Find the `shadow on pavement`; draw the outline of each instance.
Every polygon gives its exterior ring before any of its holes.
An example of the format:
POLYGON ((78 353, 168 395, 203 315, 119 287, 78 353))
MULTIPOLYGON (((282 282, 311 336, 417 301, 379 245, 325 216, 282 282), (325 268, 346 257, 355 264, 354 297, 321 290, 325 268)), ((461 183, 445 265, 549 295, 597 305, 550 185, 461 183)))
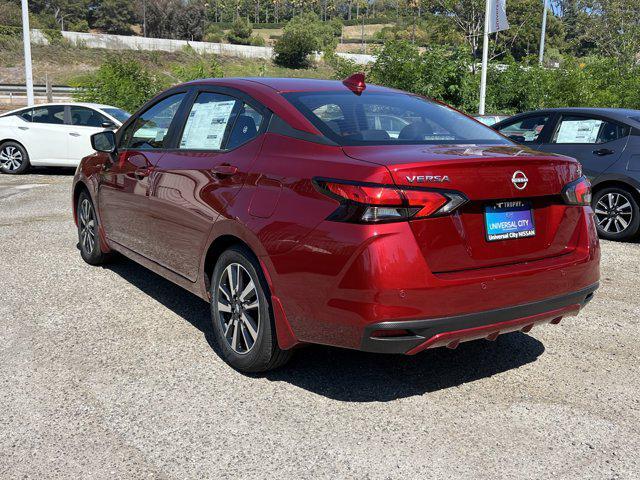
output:
POLYGON ((28 175, 32 175, 61 176, 74 176, 76 169, 75 167, 31 167, 27 173, 28 175))
MULTIPOLYGON (((299 349, 287 365, 278 370, 264 374, 268 380, 286 382, 314 393, 340 401, 353 402, 389 401, 453 387, 508 371, 535 361, 544 351, 544 345, 534 338, 521 333, 501 335, 495 342, 481 341, 464 343, 454 350, 443 348, 425 351, 415 356, 381 355, 315 345, 299 349)), ((215 350, 208 303, 130 260, 122 258, 107 267, 151 297, 202 331, 210 346, 215 350)))

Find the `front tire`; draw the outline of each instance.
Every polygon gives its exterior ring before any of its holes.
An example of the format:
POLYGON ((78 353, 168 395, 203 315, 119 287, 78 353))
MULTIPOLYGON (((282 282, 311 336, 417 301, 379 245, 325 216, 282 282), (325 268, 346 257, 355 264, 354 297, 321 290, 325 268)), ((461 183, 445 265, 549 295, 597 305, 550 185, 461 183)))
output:
POLYGON ((22 174, 27 172, 30 167, 29 157, 23 146, 15 142, 10 141, 3 143, 0 147, 0 172, 8 174, 22 174))
POLYGON ((637 200, 631 192, 625 189, 618 187, 608 187, 596 193, 592 202, 598 234, 602 238, 610 240, 625 241, 630 240, 636 236, 640 227, 640 209, 637 200))
POLYGON ((269 291, 259 263, 248 249, 241 246, 233 246, 221 254, 215 266, 211 281, 211 313, 215 343, 223 359, 232 367, 243 372, 262 372, 274 369, 286 363, 291 356, 291 352, 281 350, 278 345, 272 311, 269 299, 269 291))
POLYGON ((101 251, 99 236, 99 224, 94 205, 88 193, 84 190, 79 196, 76 210, 79 242, 78 246, 83 260, 89 264, 95 266, 104 264, 107 259, 107 255, 101 251))

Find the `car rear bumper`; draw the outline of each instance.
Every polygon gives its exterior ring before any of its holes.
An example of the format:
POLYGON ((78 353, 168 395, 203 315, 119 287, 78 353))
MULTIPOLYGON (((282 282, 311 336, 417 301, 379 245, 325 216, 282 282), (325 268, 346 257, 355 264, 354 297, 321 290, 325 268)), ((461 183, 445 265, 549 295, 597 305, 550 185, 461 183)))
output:
POLYGON ((547 323, 558 324, 562 317, 576 315, 591 299, 599 284, 597 283, 578 291, 527 304, 454 316, 421 320, 387 321, 371 324, 365 327, 361 347, 363 351, 379 353, 398 353, 412 355, 426 349, 444 346, 454 349, 462 342, 484 338, 493 341, 501 334, 517 331, 527 332, 537 324, 547 323), (395 335, 395 332, 406 330, 406 334, 395 335))

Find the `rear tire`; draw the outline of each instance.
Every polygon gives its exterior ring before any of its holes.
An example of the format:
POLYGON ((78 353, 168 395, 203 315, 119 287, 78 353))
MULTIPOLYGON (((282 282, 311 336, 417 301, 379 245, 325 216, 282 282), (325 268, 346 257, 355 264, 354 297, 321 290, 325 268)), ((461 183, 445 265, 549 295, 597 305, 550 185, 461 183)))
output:
POLYGON ((253 254, 247 248, 240 246, 233 246, 222 253, 215 266, 211 281, 211 315, 216 346, 222 358, 232 367, 243 372, 261 372, 272 370, 285 364, 291 356, 291 352, 280 349, 277 340, 268 287, 259 263, 253 254))
POLYGON ((76 210, 78 229, 79 247, 82 258, 87 263, 95 266, 104 264, 108 259, 107 254, 103 253, 100 246, 99 231, 99 223, 93 203, 89 195, 86 191, 82 191, 79 196, 76 210))
POLYGON ((627 241, 632 239, 637 235, 640 228, 640 210, 638 202, 633 194, 629 191, 620 187, 609 187, 597 192, 594 196, 592 206, 595 213, 595 218, 597 230, 600 237, 604 239, 620 241, 627 241))
POLYGON ((8 174, 24 174, 29 170, 30 166, 29 157, 24 147, 17 142, 9 141, 0 145, 0 172, 8 174))

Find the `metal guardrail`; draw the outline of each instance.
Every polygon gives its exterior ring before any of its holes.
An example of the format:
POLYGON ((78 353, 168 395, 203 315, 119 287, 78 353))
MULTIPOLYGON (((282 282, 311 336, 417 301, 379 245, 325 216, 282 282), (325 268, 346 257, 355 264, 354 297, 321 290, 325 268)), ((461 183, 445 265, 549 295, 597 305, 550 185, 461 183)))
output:
MULTIPOLYGON (((72 101, 74 92, 78 89, 74 87, 62 85, 54 86, 49 86, 49 92, 47 85, 34 85, 34 95, 36 103, 59 102, 65 102, 72 101)), ((26 86, 23 84, 0 84, 0 111, 9 110, 27 105, 27 97, 26 86)))
MULTIPOLYGON (((23 84, 0 84, 0 94, 3 94, 7 95, 11 93, 16 94, 26 94, 26 86, 23 84)), ((65 94, 70 95, 77 90, 75 87, 67 86, 51 86, 51 91, 53 95, 61 95, 65 94)), ((46 95, 47 91, 47 85, 33 85, 34 94, 39 94, 46 95)))

